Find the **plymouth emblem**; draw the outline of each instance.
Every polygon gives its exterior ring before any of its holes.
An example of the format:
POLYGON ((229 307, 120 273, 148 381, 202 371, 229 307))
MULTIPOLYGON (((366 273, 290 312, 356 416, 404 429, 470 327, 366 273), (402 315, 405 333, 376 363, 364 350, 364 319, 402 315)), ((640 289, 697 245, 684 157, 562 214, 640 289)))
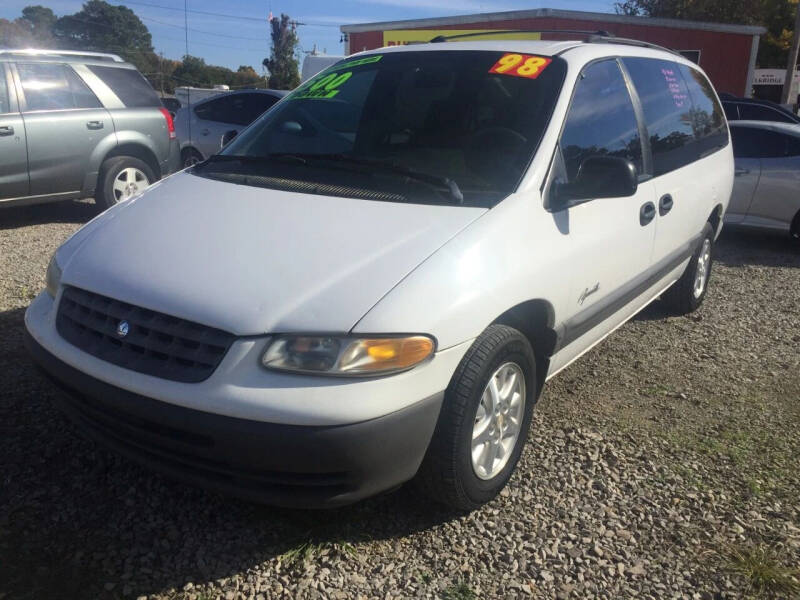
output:
POLYGON ((128 321, 123 320, 118 323, 116 330, 117 335, 122 338, 126 337, 128 335, 130 328, 128 321))

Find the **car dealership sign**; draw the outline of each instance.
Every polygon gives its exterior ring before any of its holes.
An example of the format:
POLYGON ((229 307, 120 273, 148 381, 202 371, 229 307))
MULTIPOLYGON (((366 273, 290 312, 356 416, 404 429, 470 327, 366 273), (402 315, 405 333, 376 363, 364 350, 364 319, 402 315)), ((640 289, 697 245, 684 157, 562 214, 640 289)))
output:
MULTIPOLYGON (((785 69, 756 69, 754 73, 753 85, 784 85, 786 71, 785 69)), ((800 81, 800 72, 795 72, 794 81, 794 85, 797 86, 800 81)))

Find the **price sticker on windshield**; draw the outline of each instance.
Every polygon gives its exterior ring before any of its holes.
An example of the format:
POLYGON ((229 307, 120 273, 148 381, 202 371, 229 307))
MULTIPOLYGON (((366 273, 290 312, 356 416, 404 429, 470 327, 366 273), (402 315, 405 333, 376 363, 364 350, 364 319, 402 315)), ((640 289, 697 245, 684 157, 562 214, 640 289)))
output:
POLYGON ((536 79, 552 61, 552 59, 532 55, 513 53, 506 53, 495 63, 489 71, 489 73, 509 75, 531 79, 536 79))

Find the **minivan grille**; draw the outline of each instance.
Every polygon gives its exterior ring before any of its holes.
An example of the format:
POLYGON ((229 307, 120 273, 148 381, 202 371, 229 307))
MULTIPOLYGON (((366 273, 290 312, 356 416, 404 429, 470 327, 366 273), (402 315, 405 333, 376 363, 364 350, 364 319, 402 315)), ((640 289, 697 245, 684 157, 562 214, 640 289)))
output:
POLYGON ((56 318, 56 330, 66 340, 87 353, 116 365, 139 372, 175 381, 194 383, 207 379, 218 366, 235 338, 230 333, 146 309, 67 285, 63 290, 56 318), (127 332, 124 336, 118 329, 123 321, 127 322, 127 332))

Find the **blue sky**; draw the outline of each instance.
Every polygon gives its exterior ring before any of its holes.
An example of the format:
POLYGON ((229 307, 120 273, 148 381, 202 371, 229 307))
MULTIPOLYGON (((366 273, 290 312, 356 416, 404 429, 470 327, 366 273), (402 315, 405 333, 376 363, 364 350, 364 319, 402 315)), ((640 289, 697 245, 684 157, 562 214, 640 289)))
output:
MULTIPOLYGON (((307 23, 298 29, 302 50, 311 50, 314 46, 331 54, 341 54, 339 24, 419 18, 547 7, 613 13, 613 0, 500 0, 496 2, 477 0, 263 0, 189 0, 189 9, 249 17, 254 19, 232 19, 189 12, 189 53, 203 57, 209 63, 236 68, 240 65, 251 65, 258 68, 269 50, 266 16, 271 9, 276 16, 283 12, 300 22, 307 23)), ((180 58, 184 53, 184 29, 183 0, 147 0, 127 1, 109 0, 112 4, 125 4, 141 18, 151 32, 155 49, 169 58, 180 58), (170 6, 173 10, 146 5, 170 6)), ((83 0, 1 0, 0 5, 0 18, 12 19, 19 16, 23 7, 30 4, 40 4, 51 7, 58 16, 79 11, 83 0)))

